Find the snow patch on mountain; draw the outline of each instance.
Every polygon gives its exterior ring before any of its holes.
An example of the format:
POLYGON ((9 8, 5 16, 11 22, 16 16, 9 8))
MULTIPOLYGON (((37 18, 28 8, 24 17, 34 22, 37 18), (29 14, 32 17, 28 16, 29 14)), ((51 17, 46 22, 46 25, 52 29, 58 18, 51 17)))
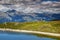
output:
POLYGON ((12 18, 8 16, 9 15, 5 13, 0 11, 0 18, 6 18, 10 20, 12 20, 12 18))

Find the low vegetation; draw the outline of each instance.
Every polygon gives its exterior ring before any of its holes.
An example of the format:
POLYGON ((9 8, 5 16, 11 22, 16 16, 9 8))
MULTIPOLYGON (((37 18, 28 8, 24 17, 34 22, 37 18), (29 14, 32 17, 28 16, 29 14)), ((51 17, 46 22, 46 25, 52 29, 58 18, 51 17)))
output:
POLYGON ((8 22, 2 23, 0 24, 0 28, 8 28, 13 29, 26 30, 30 30, 37 31, 46 32, 59 33, 60 33, 60 21, 37 21, 33 22, 8 22))

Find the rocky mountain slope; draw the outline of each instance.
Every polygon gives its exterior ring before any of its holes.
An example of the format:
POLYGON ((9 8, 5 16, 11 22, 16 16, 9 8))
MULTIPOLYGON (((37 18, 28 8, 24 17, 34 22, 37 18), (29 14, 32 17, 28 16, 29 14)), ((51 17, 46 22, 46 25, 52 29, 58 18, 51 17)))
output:
POLYGON ((20 22, 33 21, 38 21, 43 20, 47 21, 54 20, 60 20, 60 2, 52 1, 54 2, 50 1, 44 1, 39 3, 37 2, 36 2, 33 4, 34 3, 30 4, 29 3, 29 2, 25 4, 25 3, 22 2, 21 4, 13 4, 15 5, 11 4, 4 4, 0 5, 0 22, 20 22))

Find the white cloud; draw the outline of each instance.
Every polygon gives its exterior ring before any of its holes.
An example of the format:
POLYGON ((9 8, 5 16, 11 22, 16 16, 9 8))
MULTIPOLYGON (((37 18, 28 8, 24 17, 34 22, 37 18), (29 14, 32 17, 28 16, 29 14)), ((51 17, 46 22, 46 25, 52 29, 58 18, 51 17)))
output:
MULTIPOLYGON (((46 12, 55 13, 60 13, 60 8, 55 8, 56 6, 59 7, 60 6, 60 2, 56 2, 48 1, 43 1, 42 3, 38 5, 36 4, 32 6, 33 5, 27 5, 27 6, 24 4, 23 3, 19 5, 20 4, 16 5, 4 6, 0 5, 0 11, 7 12, 5 11, 13 9, 19 12, 28 13, 42 13, 46 12), (44 4, 44 5, 43 6, 43 4, 44 4), (47 4, 48 4, 48 5, 47 6, 47 4), (53 8, 52 9, 52 7, 53 7, 53 8)), ((10 14, 13 15, 13 13, 10 14)), ((18 14, 18 13, 17 12, 17 14, 18 14)))
POLYGON ((0 5, 0 11, 5 12, 9 10, 11 10, 11 9, 2 5, 0 5))
POLYGON ((52 4, 54 2, 50 1, 44 1, 40 4, 52 4))
POLYGON ((44 6, 41 4, 36 7, 35 4, 31 9, 31 6, 27 5, 29 6, 23 6, 25 7, 21 6, 16 9, 18 10, 16 11, 20 11, 26 13, 41 13, 45 12, 56 13, 60 13, 60 8, 55 8, 56 5, 58 7, 60 3, 56 2, 48 1, 46 2, 41 2, 45 5, 44 6), (47 5, 48 4, 50 5, 47 5), (55 6, 54 7, 54 5, 55 5, 55 6), (53 8, 52 9, 52 7, 53 7, 53 8))

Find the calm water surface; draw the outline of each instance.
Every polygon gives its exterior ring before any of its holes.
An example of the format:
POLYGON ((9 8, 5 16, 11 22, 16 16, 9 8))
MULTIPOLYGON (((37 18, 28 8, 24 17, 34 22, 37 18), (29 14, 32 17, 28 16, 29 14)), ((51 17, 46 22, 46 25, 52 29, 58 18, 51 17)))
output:
POLYGON ((31 34, 22 33, 10 32, 6 32, 0 31, 0 40, 59 40, 54 38, 43 37, 39 35, 39 36, 31 34))

